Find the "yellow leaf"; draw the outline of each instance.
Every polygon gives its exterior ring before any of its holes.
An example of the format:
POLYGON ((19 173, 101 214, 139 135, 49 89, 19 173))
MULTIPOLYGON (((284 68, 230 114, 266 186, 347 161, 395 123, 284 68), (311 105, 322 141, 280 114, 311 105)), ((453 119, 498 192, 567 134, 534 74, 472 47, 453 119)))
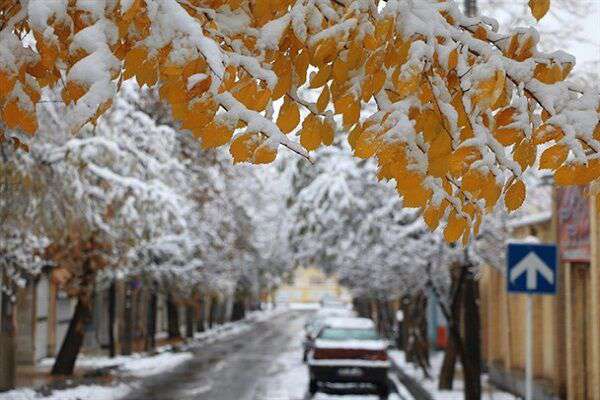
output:
POLYGON ((260 112, 265 110, 269 101, 271 97, 271 91, 267 88, 265 89, 259 89, 254 100, 249 108, 250 109, 255 111, 260 112))
POLYGON ((560 65, 552 62, 549 66, 538 62, 534 71, 534 78, 538 80, 543 83, 549 84, 553 84, 557 82, 562 81, 566 76, 563 71, 560 65))
POLYGON ((332 71, 333 79, 340 81, 344 81, 347 79, 348 75, 348 64, 339 58, 337 58, 333 63, 332 71))
POLYGON ((374 156, 377 152, 381 143, 379 139, 376 131, 367 129, 363 130, 359 129, 357 130, 353 130, 353 136, 348 140, 353 148, 355 156, 364 159, 374 156))
POLYGON ((213 148, 221 146, 227 143, 231 138, 233 134, 233 130, 228 127, 224 125, 218 124, 212 121, 203 127, 193 130, 194 136, 200 138, 202 147, 206 149, 209 148, 213 148))
POLYGON ((273 91, 273 99, 275 100, 280 98, 288 92, 291 87, 292 81, 292 63, 288 58, 281 54, 277 54, 276 58, 273 64, 272 70, 277 76, 277 83, 273 91))
POLYGON ((299 79, 298 85, 304 84, 306 80, 306 76, 309 63, 309 54, 305 49, 297 55, 294 59, 294 67, 296 74, 299 79))
POLYGON ((325 85, 317 101, 316 106, 318 111, 323 113, 326 109, 329 103, 330 99, 330 93, 329 86, 325 85))
POLYGON ((334 135, 334 126, 330 125, 325 119, 322 124, 321 133, 322 141, 324 145, 330 145, 333 143, 334 135))
POLYGON ((300 113, 297 105, 294 101, 290 100, 286 97, 282 106, 280 109, 279 114, 277 120, 277 124, 281 131, 285 133, 289 133, 296 128, 300 121, 300 113))
POLYGON ((561 128, 559 127, 548 124, 543 124, 535 130, 533 134, 533 143, 536 145, 545 143, 554 140, 559 140, 563 138, 564 134, 561 128))
POLYGON ((360 101, 354 100, 343 113, 343 125, 347 128, 353 125, 358 122, 360 115, 360 101))
POLYGON ((88 91, 83 86, 73 81, 67 81, 67 82, 61 94, 61 96, 65 104, 69 105, 72 102, 76 102, 88 91))
POLYGON ((430 145, 428 153, 428 173, 435 177, 442 177, 447 173, 449 166, 449 160, 452 153, 451 141, 449 135, 441 129, 429 143, 430 145))
POLYGON ((463 176, 461 182, 461 189, 466 192, 469 192, 476 196, 481 192, 481 182, 485 179, 482 173, 474 169, 469 169, 463 176))
POLYGON ((513 211, 519 208, 523 203, 526 197, 526 188, 524 183, 520 180, 516 180, 508 189, 505 194, 504 202, 508 211, 513 211))
POLYGON ((432 192, 428 189, 426 189, 420 184, 406 189, 402 192, 403 200, 403 207, 416 208, 424 207, 431 197, 432 192))
POLYGON ((330 65, 324 65, 316 72, 312 72, 310 78, 310 88, 318 88, 326 84, 328 80, 329 80, 331 76, 332 66, 330 65))
POLYGON ((515 114, 517 113, 517 109, 514 107, 508 107, 503 109, 496 113, 495 117, 495 123, 496 127, 501 127, 512 123, 514 119, 515 114))
POLYGON ((461 147, 454 151, 454 153, 450 156, 449 161, 449 170, 451 174, 455 177, 459 177, 464 175, 474 161, 481 159, 481 154, 478 148, 474 146, 468 146, 464 147, 461 147))
POLYGON ((17 101, 16 99, 6 104, 2 110, 2 118, 7 127, 13 129, 19 125, 19 121, 21 112, 18 105, 17 101))
POLYGON ((363 42, 364 47, 369 50, 375 50, 378 46, 378 42, 374 35, 370 34, 366 34, 364 39, 363 42))
POLYGON ((524 140, 517 144, 516 144, 513 150, 513 158, 521 167, 524 171, 528 166, 532 166, 534 164, 536 157, 536 146, 527 140, 524 140))
POLYGON ((548 11, 550 7, 550 0, 529 0, 529 6, 531 10, 533 16, 539 21, 548 11))
POLYGON ((360 65, 363 54, 363 48, 361 43, 355 40, 350 46, 348 52, 347 59, 348 69, 352 70, 356 69, 360 65))
POLYGON ((0 101, 2 101, 12 90, 16 81, 17 80, 12 77, 8 74, 8 73, 1 70, 0 71, 0 101))
POLYGON ((455 242, 462 236, 466 228, 467 224, 465 219, 457 214, 455 210, 452 210, 448 218, 448 221, 445 229, 444 230, 444 237, 449 243, 455 242))
POLYGON ((522 130, 514 128, 501 128, 494 130, 493 134, 497 141, 503 145, 506 146, 512 145, 519 142, 523 139, 524 133, 522 130))
POLYGON ((473 103, 477 105, 482 109, 487 109, 496 102, 502 93, 505 82, 505 72, 502 70, 497 70, 492 76, 487 79, 482 80, 477 83, 475 93, 472 98, 473 103))
POLYGON ((167 100, 171 105, 181 103, 187 103, 187 93, 186 86, 180 78, 179 79, 167 81, 160 87, 159 92, 161 99, 167 100))
POLYGON ((458 62, 458 51, 455 47, 450 53, 448 57, 448 68, 449 70, 453 70, 456 69, 458 62))
POLYGON ((404 170, 400 172, 396 178, 396 188, 403 198, 403 206, 406 207, 417 208, 424 207, 431 197, 432 193, 430 189, 424 188, 422 184, 423 180, 423 176, 417 172, 404 170))
POLYGON ((341 114, 345 112, 347 108, 349 108, 355 100, 351 94, 347 94, 339 97, 334 97, 334 108, 335 114, 341 114))
POLYGON ((300 143, 306 150, 311 151, 317 149, 320 145, 322 141, 321 137, 320 128, 320 124, 317 118, 314 114, 310 114, 304 119, 300 135, 300 143))
POLYGON ((337 46, 335 38, 331 37, 324 40, 318 43, 315 49, 312 59, 312 65, 320 66, 326 63, 333 61, 337 54, 337 46))
POLYGON ((362 83, 361 96, 362 101, 367 102, 369 101, 373 94, 373 77, 371 76, 367 76, 363 81, 362 83))
POLYGON ((440 219, 443 216, 439 208, 432 205, 428 206, 423 213, 423 218, 430 230, 434 230, 438 227, 440 219))
POLYGON ((212 80, 212 79, 209 75, 208 77, 196 83, 188 92, 189 97, 192 98, 199 97, 203 95, 210 87, 212 80))
POLYGON ((598 178, 600 174, 599 167, 600 159, 589 160, 588 166, 577 164, 564 164, 555 171, 555 183, 560 186, 571 185, 585 185, 598 178))
POLYGON ((236 137, 233 141, 230 146, 230 153, 234 159, 234 163, 245 162, 251 161, 253 157, 255 151, 258 146, 257 141, 257 137, 256 133, 252 132, 248 132, 240 135, 236 137))
POLYGON ((372 93, 375 94, 379 93, 382 89, 385 83, 386 78, 386 74, 384 70, 379 70, 373 75, 372 86, 372 93))
POLYGON ((254 153, 253 164, 265 164, 273 162, 276 159, 277 153, 276 149, 273 149, 270 145, 264 144, 256 149, 254 153))
POLYGON ((488 173, 490 174, 486 174, 482 182, 480 181, 481 191, 478 197, 484 199, 486 203, 487 208, 490 209, 496 204, 502 192, 502 187, 497 184, 494 174, 488 173))
POLYGON ((559 168, 566 160, 568 155, 569 149, 567 145, 563 144, 556 144, 543 152, 540 158, 540 169, 548 169, 555 170, 559 168))
POLYGON ((20 122, 20 126, 23 131, 31 135, 33 135, 37 130, 38 126, 37 121, 37 117, 35 113, 30 113, 24 110, 21 114, 20 122))
POLYGON ((148 54, 148 50, 143 46, 138 46, 129 51, 126 55, 124 61, 124 65, 125 69, 124 78, 128 79, 136 75, 140 69, 143 63, 146 59, 148 54))

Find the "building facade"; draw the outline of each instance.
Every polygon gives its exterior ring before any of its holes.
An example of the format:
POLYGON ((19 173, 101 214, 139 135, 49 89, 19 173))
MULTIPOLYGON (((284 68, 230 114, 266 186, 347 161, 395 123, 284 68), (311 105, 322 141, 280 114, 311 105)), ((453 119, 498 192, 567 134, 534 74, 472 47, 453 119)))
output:
POLYGON ((335 274, 327 275, 320 269, 310 265, 310 267, 298 267, 294 272, 291 283, 281 286, 275 294, 275 298, 278 303, 317 303, 322 300, 333 299, 340 299, 349 302, 351 298, 347 290, 340 285, 335 274))
MULTIPOLYGON (((590 187, 553 188, 551 194, 552 202, 550 210, 524 216, 510 223, 511 236, 516 239, 534 236, 544 243, 557 243, 559 251, 559 264, 557 276, 557 294, 552 296, 533 296, 533 359, 534 399, 585 399, 600 400, 600 224, 596 195, 590 187)), ((524 394, 526 295, 507 294, 506 271, 486 266, 482 271, 480 280, 483 356, 492 382, 502 388, 518 394, 524 394)))

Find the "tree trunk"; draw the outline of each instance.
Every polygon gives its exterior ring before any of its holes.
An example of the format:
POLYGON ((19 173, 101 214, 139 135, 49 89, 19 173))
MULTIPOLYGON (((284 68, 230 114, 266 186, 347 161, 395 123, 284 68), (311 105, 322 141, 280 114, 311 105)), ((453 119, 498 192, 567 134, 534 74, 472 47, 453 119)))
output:
POLYGON ((149 302, 147 309, 146 330, 145 347, 145 351, 149 351, 154 349, 156 345, 156 340, 155 342, 156 334, 157 310, 157 304, 156 285, 152 284, 149 302))
POLYGON ((194 336, 194 307, 190 305, 186 305, 185 307, 186 313, 186 337, 191 338, 195 337, 194 336))
POLYGON ((116 306, 116 284, 114 278, 109 289, 109 298, 108 313, 109 321, 108 326, 109 348, 109 354, 112 359, 116 356, 115 334, 116 306))
POLYGON ((197 332, 204 332, 205 330, 205 307, 202 294, 198 297, 197 305, 198 311, 198 315, 196 323, 196 328, 197 332))
POLYGON ((85 334, 85 325, 91 321, 91 289, 84 289, 82 294, 78 298, 77 304, 66 335, 52 369, 51 375, 72 375, 78 355, 82 346, 85 334))
POLYGON ((453 335, 453 332, 460 331, 462 308, 462 289, 465 276, 459 268, 454 268, 451 272, 452 279, 451 290, 453 294, 450 307, 450 315, 447 321, 447 327, 449 336, 442 366, 439 375, 439 381, 438 388, 441 390, 452 390, 454 380, 457 355, 456 339, 453 335))
POLYGON ((181 338, 179 319, 178 307, 173 301, 170 293, 167 297, 167 306, 168 328, 168 333, 169 339, 181 338))
POLYGON ((421 368, 425 376, 429 378, 429 349, 427 333, 427 316, 426 312, 427 306, 427 297, 422 291, 415 295, 407 302, 403 302, 404 324, 406 331, 406 344, 405 353, 406 361, 415 363, 421 368))
POLYGON ((481 397, 481 372, 480 321, 477 282, 473 273, 469 271, 465 279, 463 295, 464 317, 464 355, 462 359, 463 370, 465 386, 464 396, 465 400, 479 400, 481 397))
POLYGON ((439 374, 439 378, 438 389, 443 390, 452 390, 453 386, 455 372, 456 356, 456 352, 453 340, 448 340, 447 346, 445 351, 444 358, 439 374))
POLYGON ((0 392, 14 389, 15 385, 16 359, 15 348, 16 350, 16 343, 15 339, 16 333, 16 326, 14 310, 14 305, 11 300, 10 296, 0 289, 1 302, 0 315, 0 392))
POLYGON ((124 316, 124 325, 122 345, 121 355, 131 355, 133 350, 133 332, 134 328, 133 319, 133 295, 132 291, 131 282, 127 281, 125 283, 125 287, 124 316))
POLYGON ((236 299, 233 305, 232 316, 232 321, 242 320, 245 316, 245 303, 244 299, 242 299, 236 298, 236 299))
POLYGON ((217 315, 216 317, 218 306, 218 302, 216 298, 212 296, 211 300, 209 318, 209 328, 212 329, 214 324, 217 322, 217 315))

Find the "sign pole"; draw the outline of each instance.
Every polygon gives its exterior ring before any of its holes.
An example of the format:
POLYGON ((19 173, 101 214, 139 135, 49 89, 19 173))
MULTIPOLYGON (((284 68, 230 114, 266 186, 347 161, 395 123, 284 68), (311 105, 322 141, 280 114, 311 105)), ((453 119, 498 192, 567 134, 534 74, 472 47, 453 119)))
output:
POLYGON ((526 384, 525 393, 525 400, 533 400, 532 393, 532 305, 533 301, 532 299, 532 295, 528 294, 527 296, 526 311, 526 357, 525 386, 526 384))
POLYGON ((533 329, 533 295, 556 294, 557 275, 557 249, 555 245, 524 243, 509 243, 507 247, 507 292, 512 293, 526 294, 526 322, 525 343, 525 400, 533 400, 533 329))

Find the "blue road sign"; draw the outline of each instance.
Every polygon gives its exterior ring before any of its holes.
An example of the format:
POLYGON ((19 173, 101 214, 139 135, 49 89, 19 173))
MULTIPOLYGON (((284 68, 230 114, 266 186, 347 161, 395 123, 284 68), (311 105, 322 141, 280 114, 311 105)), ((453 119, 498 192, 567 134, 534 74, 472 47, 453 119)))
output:
POLYGON ((512 243, 508 245, 507 254, 507 288, 508 292, 533 294, 556 294, 556 278, 557 262, 557 250, 556 245, 520 243, 512 243))

